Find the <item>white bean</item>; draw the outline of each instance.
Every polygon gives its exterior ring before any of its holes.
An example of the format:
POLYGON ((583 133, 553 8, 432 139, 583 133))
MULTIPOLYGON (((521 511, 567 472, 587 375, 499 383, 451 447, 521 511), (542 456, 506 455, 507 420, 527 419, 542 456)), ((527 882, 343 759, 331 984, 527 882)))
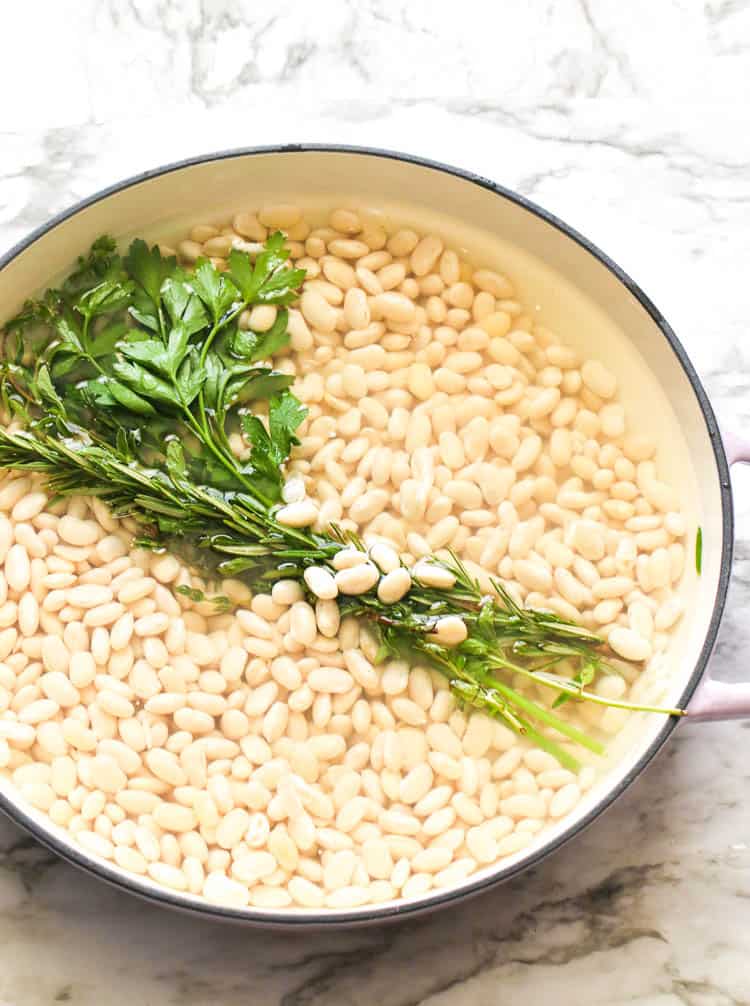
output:
POLYGON ((608 639, 609 644, 616 653, 625 659, 637 662, 648 660, 652 651, 650 642, 632 629, 616 625, 609 634, 608 639))
POLYGON ((369 590, 378 582, 379 574, 377 567, 372 563, 367 561, 346 569, 341 569, 336 573, 335 582, 339 592, 343 594, 354 595, 365 593, 369 590))
POLYGON ((305 569, 304 578, 306 583, 311 592, 321 599, 326 600, 332 600, 338 595, 338 588, 334 576, 330 571, 323 567, 316 566, 312 566, 305 569))
POLYGON ((378 585, 377 593, 380 600, 386 604, 392 604, 400 600, 407 594, 411 587, 411 577, 409 573, 405 568, 401 567, 390 572, 383 576, 378 585))

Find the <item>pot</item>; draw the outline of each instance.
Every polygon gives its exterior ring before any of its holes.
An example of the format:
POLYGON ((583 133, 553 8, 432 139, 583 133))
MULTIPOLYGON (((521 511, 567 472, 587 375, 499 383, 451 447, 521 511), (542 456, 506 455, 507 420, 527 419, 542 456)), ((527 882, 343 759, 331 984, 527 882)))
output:
MULTIPOLYGON (((238 208, 297 198, 307 206, 347 203, 384 207, 388 215, 440 233, 455 247, 467 246, 480 261, 511 273, 525 303, 541 303, 544 322, 592 356, 604 359, 618 377, 627 414, 648 412, 649 423, 658 434, 660 466, 667 481, 678 487, 687 506, 690 535, 701 526, 705 553, 700 577, 690 559, 681 590, 689 613, 669 645, 664 703, 682 708, 695 720, 750 716, 750 684, 728 686, 705 676, 725 602, 732 558, 733 524, 729 464, 750 460, 750 445, 728 437, 723 444, 711 406, 686 352, 656 306, 618 266, 583 236, 543 209, 492 182, 448 166, 392 152, 357 148, 296 145, 229 151, 171 164, 126 180, 92 196, 45 224, 0 259, 0 318, 9 318, 25 299, 63 274, 94 238, 105 231, 125 240, 135 234, 165 240, 184 234, 193 222, 225 218, 238 208)), ((608 751, 608 770, 575 811, 522 852, 471 877, 453 889, 435 891, 415 900, 344 910, 296 911, 225 908, 131 875, 73 844, 65 833, 20 801, 5 781, 0 788, 0 809, 44 844, 75 865, 128 892, 169 907, 216 919, 283 928, 357 926, 417 916, 486 890, 531 867, 579 833, 633 782, 674 731, 678 721, 658 715, 633 714, 608 751)))

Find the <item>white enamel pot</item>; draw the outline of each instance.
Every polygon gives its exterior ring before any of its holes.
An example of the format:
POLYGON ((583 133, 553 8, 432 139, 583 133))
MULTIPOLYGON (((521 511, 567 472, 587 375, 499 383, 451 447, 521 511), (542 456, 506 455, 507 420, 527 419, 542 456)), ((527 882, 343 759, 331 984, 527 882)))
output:
MULTIPOLYGON (((263 202, 300 200, 305 206, 363 205, 383 208, 391 220, 438 231, 455 247, 470 248, 473 258, 510 274, 525 304, 539 305, 542 320, 591 357, 603 359, 618 377, 622 400, 636 427, 646 419, 659 444, 658 459, 663 478, 679 489, 689 520, 688 559, 682 592, 688 613, 676 632, 666 662, 664 703, 685 709, 695 719, 750 716, 750 685, 723 685, 705 676, 726 599, 732 554, 733 526, 729 464, 750 459, 749 446, 721 437, 708 398, 681 344, 655 305, 619 267, 577 232, 531 202, 489 181, 445 165, 380 150, 299 145, 231 151, 172 164, 113 185, 51 220, 0 259, 0 319, 9 318, 25 299, 61 276, 97 235, 106 232, 123 239, 136 235, 168 240, 186 232, 191 223, 226 219, 240 208, 256 208, 263 202), (703 527, 703 573, 698 577, 690 553, 696 527, 703 527)), ((409 901, 346 910, 304 911, 223 908, 135 877, 80 848, 39 813, 24 804, 7 784, 0 786, 0 809, 63 858, 117 887, 160 904, 206 917, 271 927, 329 927, 373 924, 428 912, 506 881, 549 855, 604 811, 644 769, 678 724, 674 718, 639 714, 631 718, 610 746, 606 771, 575 811, 522 852, 476 874, 458 886, 409 901)))

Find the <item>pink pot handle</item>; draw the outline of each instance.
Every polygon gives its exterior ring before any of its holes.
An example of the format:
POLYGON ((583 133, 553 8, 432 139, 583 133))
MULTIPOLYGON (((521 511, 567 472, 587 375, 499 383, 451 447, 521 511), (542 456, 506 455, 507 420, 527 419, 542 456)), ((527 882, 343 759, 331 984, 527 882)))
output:
POLYGON ((750 441, 733 433, 725 433, 722 438, 728 462, 730 466, 739 462, 750 462, 750 441))
MULTIPOLYGON (((723 720, 750 718, 750 682, 728 683, 715 680, 708 673, 696 690, 687 707, 687 713, 692 721, 723 720)), ((730 466, 740 462, 750 462, 750 441, 729 432, 722 438, 730 466)))

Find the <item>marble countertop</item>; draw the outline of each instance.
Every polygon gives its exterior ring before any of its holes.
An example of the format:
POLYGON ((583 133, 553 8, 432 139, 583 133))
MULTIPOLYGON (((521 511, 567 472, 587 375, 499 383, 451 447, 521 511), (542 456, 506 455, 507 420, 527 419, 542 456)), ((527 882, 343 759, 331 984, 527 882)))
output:
MULTIPOLYGON (((747 429, 750 412, 750 283, 750 125, 746 99, 750 56, 750 4, 745 0, 631 0, 508 0, 503 3, 383 0, 322 0, 309 6, 281 0, 268 9, 247 0, 28 0, 5 13, 0 81, 0 138, 0 250, 53 213, 117 178, 190 154, 239 145, 297 140, 372 144, 436 157, 485 174, 535 199, 591 237, 642 284, 684 340, 726 429, 747 429)), ((526 1006, 733 1006, 750 1002, 750 783, 748 723, 683 726, 661 756, 614 807, 573 843, 520 880, 442 915, 400 927, 332 934, 276 935, 202 923, 159 910, 111 890, 65 865, 3 819, 0 823, 0 1006, 116 1006, 280 1004, 284 1006, 469 1006, 522 1002, 526 1006)), ((735 474, 738 538, 733 587, 712 668, 723 679, 748 677, 750 578, 750 472, 735 474)))

